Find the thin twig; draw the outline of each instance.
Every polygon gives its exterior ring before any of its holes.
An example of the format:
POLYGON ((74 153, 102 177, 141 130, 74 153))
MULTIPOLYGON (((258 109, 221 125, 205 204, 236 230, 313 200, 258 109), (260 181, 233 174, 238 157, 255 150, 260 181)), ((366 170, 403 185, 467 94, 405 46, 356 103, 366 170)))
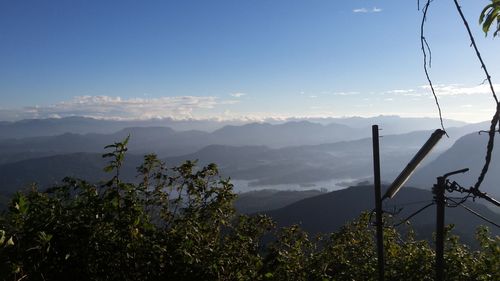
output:
POLYGON ((470 38, 471 44, 475 51, 476 51, 476 55, 479 60, 481 63, 481 68, 483 69, 489 84, 490 84, 490 88, 491 92, 492 93, 496 103, 498 103, 498 99, 495 90, 491 81, 491 77, 482 58, 478 48, 477 49, 476 41, 473 36, 469 26, 469 24, 465 18, 464 14, 462 11, 462 6, 461 8, 459 3, 458 5, 458 0, 454 0, 458 12, 464 23, 465 28, 466 28, 470 38))
POLYGON ((494 99, 497 104, 499 102, 494 89, 493 84, 491 80, 491 77, 488 71, 476 44, 475 40, 468 23, 458 2, 458 0, 454 0, 454 2, 466 29, 470 38, 472 47, 474 47, 476 54, 476 55, 479 60, 481 64, 481 67, 485 73, 487 79, 494 99))
POLYGON ((424 29, 427 16, 428 9, 432 0, 427 0, 425 5, 422 10, 423 14, 421 24, 420 36, 421 38, 421 48, 423 56, 423 66, 426 77, 431 90, 434 97, 437 108, 438 108, 440 123, 443 130, 446 134, 448 136, 444 127, 441 108, 432 82, 428 71, 427 64, 427 54, 426 47, 429 52, 429 64, 430 66, 431 58, 430 47, 424 35, 424 29))

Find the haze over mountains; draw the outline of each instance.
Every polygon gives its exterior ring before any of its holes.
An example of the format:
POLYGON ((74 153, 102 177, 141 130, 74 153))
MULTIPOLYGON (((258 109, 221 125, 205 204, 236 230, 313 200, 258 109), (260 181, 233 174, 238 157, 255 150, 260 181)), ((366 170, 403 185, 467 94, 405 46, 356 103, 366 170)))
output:
MULTIPOLYGON (((92 181, 104 177, 101 168, 106 162, 100 158, 104 146, 122 140, 131 135, 127 165, 129 180, 135 178, 134 167, 140 164, 142 155, 155 152, 171 166, 187 160, 199 160, 199 164, 217 163, 224 176, 232 178, 238 190, 248 190, 266 188, 292 189, 317 188, 337 189, 355 182, 370 179, 372 175, 371 123, 378 122, 382 128, 380 141, 383 181, 391 181, 431 134, 433 125, 438 124, 437 119, 421 118, 403 118, 392 116, 381 116, 370 118, 337 118, 309 120, 295 120, 275 124, 265 123, 252 123, 241 125, 226 125, 213 131, 187 129, 216 121, 176 121, 172 120, 124 121, 113 121, 76 117, 57 119, 29 120, 0 123, 0 181, 3 189, 12 191, 31 182, 46 186, 66 175, 82 177, 92 181), (175 130, 165 125, 172 125, 186 130, 175 130), (121 128, 128 125, 137 125, 133 127, 121 128)), ((457 166, 461 161, 447 160, 447 152, 472 162, 466 165, 472 167, 471 174, 480 166, 485 136, 461 140, 441 157, 437 156, 453 145, 454 141, 467 134, 487 128, 488 123, 466 124, 456 121, 446 121, 457 126, 446 128, 451 138, 444 138, 426 161, 431 162, 435 157, 438 162, 418 172, 412 184, 429 186, 429 182, 423 179, 435 178, 434 172, 457 166)), ((496 180, 487 178, 488 185, 496 180)))

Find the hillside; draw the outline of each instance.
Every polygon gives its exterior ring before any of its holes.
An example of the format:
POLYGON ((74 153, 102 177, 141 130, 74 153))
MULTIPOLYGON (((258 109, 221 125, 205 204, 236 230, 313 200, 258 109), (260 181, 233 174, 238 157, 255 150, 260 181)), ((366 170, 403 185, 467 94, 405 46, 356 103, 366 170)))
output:
MULTIPOLYGON (((481 134, 473 133, 460 138, 451 148, 441 154, 434 160, 415 172, 408 184, 425 187, 428 189, 436 182, 436 177, 455 170, 466 168, 471 169, 467 173, 453 176, 452 179, 456 181, 464 187, 468 187, 475 183, 483 166, 488 136, 486 133, 481 134)), ((500 140, 496 137, 492 160, 490 164, 489 171, 481 187, 482 191, 489 193, 495 197, 500 198, 500 175, 498 172, 500 169, 500 162, 498 158, 500 151, 500 140)))
MULTIPOLYGON (((310 233, 327 233, 336 231, 347 222, 355 219, 362 211, 370 211, 374 208, 373 187, 369 186, 358 186, 336 191, 301 200, 280 209, 263 212, 272 217, 281 226, 297 224, 310 233)), ((394 199, 384 201, 384 209, 390 211, 395 209, 403 208, 394 221, 405 218, 413 212, 431 202, 433 197, 430 192, 415 188, 403 188, 394 199)), ((446 208, 446 224, 456 224, 455 233, 459 234, 465 241, 473 241, 474 233, 478 225, 488 224, 462 208, 446 208)), ((435 207, 430 207, 413 218, 411 222, 420 236, 430 238, 435 226, 435 207)), ((500 222, 500 215, 494 213, 483 205, 469 202, 466 205, 496 222, 500 222)), ((493 233, 500 234, 499 229, 492 227, 493 233)))
MULTIPOLYGON (((0 194, 7 195, 11 194, 18 190, 28 187, 30 184, 35 183, 42 189, 49 187, 62 181, 66 177, 74 177, 83 179, 89 182, 97 182, 106 180, 112 177, 104 172, 103 169, 107 164, 108 159, 103 159, 100 154, 78 153, 72 154, 58 155, 25 160, 17 162, 0 165, 0 194)), ((130 154, 125 157, 124 165, 122 168, 124 180, 131 181, 135 180, 136 173, 136 167, 142 162, 142 156, 137 156, 130 154)))
POLYGON ((272 210, 281 208, 306 198, 324 194, 324 192, 317 190, 309 190, 299 191, 285 190, 283 191, 266 189, 266 190, 251 191, 238 194, 234 204, 235 207, 238 212, 244 214, 248 214, 272 210))

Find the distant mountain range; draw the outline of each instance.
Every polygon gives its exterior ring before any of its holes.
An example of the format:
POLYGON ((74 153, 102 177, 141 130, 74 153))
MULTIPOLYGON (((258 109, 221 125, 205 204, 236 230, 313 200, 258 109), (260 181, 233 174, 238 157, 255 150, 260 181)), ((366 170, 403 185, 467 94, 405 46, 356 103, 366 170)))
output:
MULTIPOLYGON (((3 190, 13 190, 31 182, 37 182, 44 186, 67 175, 73 175, 92 181, 101 179, 102 159, 98 161, 105 145, 132 135, 129 145, 131 158, 136 160, 130 162, 131 173, 136 172, 132 168, 140 164, 141 157, 135 155, 156 152, 165 155, 197 150, 196 152, 173 157, 163 158, 170 166, 179 164, 187 160, 199 160, 199 166, 214 162, 219 166, 223 176, 239 181, 239 190, 249 190, 259 187, 273 187, 277 185, 316 188, 324 187, 330 189, 372 177, 372 139, 368 138, 315 145, 306 145, 278 148, 270 148, 264 145, 236 146, 219 144, 205 145, 210 142, 245 143, 243 136, 248 137, 247 142, 258 142, 250 137, 255 136, 259 131, 274 132, 285 142, 295 131, 297 136, 294 140, 310 141, 308 134, 301 134, 305 129, 322 130, 331 127, 302 121, 275 125, 265 124, 252 124, 236 127, 226 127, 211 133, 199 131, 189 131, 179 132, 165 127, 138 127, 125 129, 113 134, 65 134, 57 136, 4 140, 0 141, 0 182, 3 190), (52 163, 67 163, 62 166, 52 163)), ((383 181, 389 182, 396 176, 430 135, 432 131, 418 131, 399 135, 383 135, 380 141, 381 149, 383 181)), ((450 136, 458 137, 483 124, 448 129, 450 136)), ((455 138, 444 138, 428 161, 452 145, 455 138)), ((346 127, 334 125, 335 129, 330 129, 332 138, 346 127)), ((264 143, 279 140, 279 137, 263 137, 259 140, 264 143)))
MULTIPOLYGON (((187 159, 199 159, 201 166, 210 163, 217 163, 224 175, 239 180, 248 180, 250 186, 267 186, 293 184, 311 184, 339 179, 346 180, 371 178, 373 174, 372 151, 372 139, 367 137, 362 139, 317 145, 306 145, 273 149, 262 146, 252 146, 240 147, 216 145, 208 146, 194 153, 175 157, 166 158, 167 163, 177 164, 187 159)), ((381 163, 383 179, 388 182, 393 180, 406 164, 431 135, 431 131, 420 131, 397 135, 384 135, 380 140, 381 163)), ((472 128, 450 128, 448 131, 451 137, 443 139, 429 157, 428 162, 439 155, 453 144, 453 140, 468 132, 472 128)), ((332 183, 323 183, 315 187, 331 187, 332 183)))
MULTIPOLYGON (((2 190, 12 191, 34 182, 47 186, 60 180, 65 176, 75 176, 95 182, 106 177, 101 171, 104 163, 100 157, 104 146, 124 139, 130 134, 128 172, 124 173, 130 180, 134 179, 136 166, 140 164, 143 154, 155 152, 171 166, 187 160, 199 160, 199 165, 217 163, 224 177, 231 177, 240 191, 265 188, 301 189, 308 188, 322 188, 333 189, 343 187, 372 177, 372 144, 370 123, 379 122, 382 129, 380 138, 383 182, 391 182, 430 135, 432 130, 415 131, 401 134, 390 134, 391 131, 401 131, 428 126, 437 119, 415 118, 403 118, 391 116, 381 116, 372 118, 334 118, 313 120, 319 123, 300 120, 274 124, 264 123, 253 123, 241 125, 227 125, 211 132, 198 130, 175 130, 166 126, 146 127, 151 124, 174 124, 179 127, 182 122, 189 124, 203 124, 198 121, 153 120, 145 121, 110 121, 76 117, 72 118, 33 120, 0 123, 0 135, 5 136, 9 130, 18 134, 42 134, 45 127, 47 134, 64 131, 74 131, 51 136, 13 137, 0 139, 0 185, 2 190), (132 124, 137 125, 110 133, 105 131, 132 124), (87 133, 97 127, 99 132, 87 133)), ((454 141, 465 134, 487 128, 487 122, 447 128, 450 138, 444 138, 428 159, 427 164, 452 145, 454 141)), ((426 182, 420 180, 416 177, 417 186, 428 186, 426 182)), ((463 125, 463 123, 447 120, 449 124, 463 125)), ((440 169, 430 168, 433 172, 440 169)))
POLYGON ((126 121, 106 120, 82 117, 67 117, 63 118, 29 119, 12 122, 4 121, 0 123, 0 139, 13 138, 21 138, 43 136, 53 136, 67 133, 80 134, 96 133, 99 134, 110 134, 129 127, 169 127, 179 131, 196 130, 212 131, 220 128, 226 125, 241 125, 245 122, 237 121, 191 120, 175 120, 167 118, 163 119, 137 120, 126 121))
POLYGON ((98 134, 94 133, 82 134, 68 133, 52 136, 42 136, 17 139, 8 139, 0 140, 0 163, 5 163, 15 160, 21 160, 36 157, 68 153, 82 152, 97 153, 101 152, 104 146, 122 140, 130 134, 129 150, 135 154, 156 153, 162 157, 169 156, 174 156, 192 153, 204 147, 215 144, 236 146, 259 145, 274 147, 282 147, 294 145, 316 144, 355 139, 363 136, 368 133, 337 124, 323 125, 302 121, 274 125, 263 123, 254 123, 241 126, 228 126, 210 133, 202 131, 176 131, 167 127, 138 127, 126 128, 111 134, 98 134))
MULTIPOLYGON (((0 164, 32 158, 77 152, 100 153, 105 145, 123 140, 128 134, 132 136, 129 146, 130 151, 135 154, 156 153, 161 157, 176 156, 189 154, 210 145, 249 146, 259 145, 274 148, 279 148, 292 146, 313 145, 353 140, 370 137, 371 131, 370 126, 352 128, 346 125, 334 123, 322 124, 305 121, 293 121, 281 124, 253 123, 238 126, 228 125, 211 132, 196 130, 176 130, 159 124, 169 124, 168 120, 137 121, 109 121, 75 117, 73 118, 32 120, 28 120, 11 123, 0 123, 0 164), (120 128, 130 124, 138 125, 134 127, 120 128), (146 127, 150 122, 159 126, 146 127), (111 133, 105 131, 121 128, 111 133), (86 132, 95 128, 95 132, 86 132), (37 135, 27 137, 25 135, 37 135)), ((389 127, 383 127, 383 134, 390 134, 391 128, 399 128, 395 124, 402 126, 406 123, 415 124, 415 119, 410 119, 391 117, 377 117, 382 121, 387 123, 389 127)), ((337 120, 360 126, 365 119, 354 118, 339 119, 337 120)), ((459 128, 471 131, 470 126, 478 125, 470 125, 459 128)), ((425 124, 426 119, 420 123, 425 124)))
MULTIPOLYGON (((83 134, 91 133, 104 134, 110 134, 129 127, 169 127, 177 131, 202 130, 200 131, 211 132, 229 125, 238 126, 248 124, 249 122, 236 120, 232 121, 204 120, 175 120, 167 118, 163 119, 137 120, 127 121, 105 120, 81 117, 68 117, 64 118, 30 119, 12 122, 0 121, 0 139, 13 138, 20 138, 42 136, 52 136, 66 133, 83 134)), ((384 129, 386 134, 396 134, 419 130, 425 130, 434 128, 439 124, 439 120, 435 118, 403 118, 396 116, 380 116, 368 118, 358 117, 336 118, 310 118, 302 119, 292 118, 285 120, 264 119, 262 123, 277 124, 306 121, 323 125, 327 125, 333 123, 346 126, 355 129, 362 129, 368 136, 371 124, 377 124, 384 129)), ((447 127, 457 127, 466 125, 466 123, 448 119, 444 120, 447 127)))

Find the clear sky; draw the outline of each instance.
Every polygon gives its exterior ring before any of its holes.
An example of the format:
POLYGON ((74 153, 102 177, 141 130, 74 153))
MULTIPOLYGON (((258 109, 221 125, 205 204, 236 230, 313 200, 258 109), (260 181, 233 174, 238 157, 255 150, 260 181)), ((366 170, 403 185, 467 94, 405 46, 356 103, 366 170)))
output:
MULTIPOLYGON (((200 0, 157 1, 57 0, 48 1, 0 0, 0 120, 78 115, 105 118, 140 118, 163 117, 186 118, 242 118, 291 117, 400 115, 437 117, 437 111, 423 72, 420 45, 420 28, 421 12, 417 8, 417 0, 200 0)), ((452 1, 434 0, 431 6, 426 26, 427 36, 432 52, 431 76, 437 87, 444 117, 472 122, 490 119, 494 109, 494 102, 486 86, 480 85, 484 78, 463 26, 452 1)), ((489 2, 485 0, 461 0, 464 10, 495 83, 500 83, 500 38, 485 37, 478 23, 479 12, 489 2)))

